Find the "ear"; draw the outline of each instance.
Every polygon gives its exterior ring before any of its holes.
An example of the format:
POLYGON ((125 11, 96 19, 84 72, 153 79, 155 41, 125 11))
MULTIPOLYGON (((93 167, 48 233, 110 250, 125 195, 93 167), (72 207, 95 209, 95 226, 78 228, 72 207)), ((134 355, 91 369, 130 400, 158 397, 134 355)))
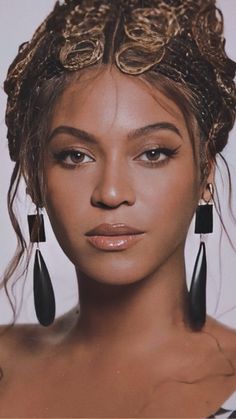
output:
POLYGON ((202 184, 201 190, 201 194, 200 199, 202 199, 206 202, 208 202, 212 200, 213 196, 213 192, 215 181, 215 162, 211 162, 209 166, 208 175, 205 179, 202 184), (213 188, 209 187, 210 184, 211 186, 212 184, 213 188))

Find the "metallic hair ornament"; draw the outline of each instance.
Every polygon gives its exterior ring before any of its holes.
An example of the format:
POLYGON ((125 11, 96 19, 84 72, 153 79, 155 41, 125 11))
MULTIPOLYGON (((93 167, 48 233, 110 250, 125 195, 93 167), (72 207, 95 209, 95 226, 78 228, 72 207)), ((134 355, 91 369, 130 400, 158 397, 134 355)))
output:
POLYGON ((228 134, 234 123, 236 108, 236 97, 234 80, 236 65, 225 53, 225 41, 223 35, 223 20, 221 12, 216 8, 215 0, 141 0, 67 0, 57 2, 53 11, 36 31, 31 41, 22 45, 17 56, 10 67, 4 87, 8 97, 6 116, 10 156, 15 161, 19 161, 25 146, 27 128, 40 110, 36 105, 33 112, 30 108, 32 103, 37 102, 41 86, 46 82, 97 64, 114 64, 123 72, 132 75, 141 75, 148 71, 157 75, 160 74, 175 82, 180 86, 186 86, 192 95, 199 125, 204 135, 202 139, 206 144, 213 157, 223 149, 227 142, 228 134))

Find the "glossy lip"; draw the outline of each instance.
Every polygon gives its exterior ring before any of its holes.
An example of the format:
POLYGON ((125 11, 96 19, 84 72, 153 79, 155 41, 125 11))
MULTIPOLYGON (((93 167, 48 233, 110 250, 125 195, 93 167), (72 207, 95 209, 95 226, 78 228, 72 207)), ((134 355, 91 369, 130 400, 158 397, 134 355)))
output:
POLYGON ((127 249, 131 247, 136 243, 142 238, 144 234, 134 234, 130 235, 110 236, 88 236, 88 240, 91 245, 96 248, 101 250, 114 251, 118 251, 127 249))
POLYGON ((144 232, 136 228, 132 227, 126 225, 121 223, 113 224, 104 223, 100 225, 89 231, 84 235, 88 237, 89 243, 94 247, 101 250, 114 251, 118 251, 127 249, 131 247, 140 240, 144 236, 144 232))
POLYGON ((129 235, 127 236, 133 235, 142 234, 145 232, 136 228, 128 226, 128 225, 121 223, 112 224, 106 223, 104 223, 97 226, 93 229, 85 233, 86 236, 120 236, 129 235))

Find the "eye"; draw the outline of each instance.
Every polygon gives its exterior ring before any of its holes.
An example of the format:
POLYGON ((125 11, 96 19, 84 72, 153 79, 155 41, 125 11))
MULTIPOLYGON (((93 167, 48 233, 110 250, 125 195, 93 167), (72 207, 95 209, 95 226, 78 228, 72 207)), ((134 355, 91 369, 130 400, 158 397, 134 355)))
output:
POLYGON ((88 155, 78 150, 74 150, 70 149, 72 150, 64 150, 54 154, 54 157, 57 161, 62 163, 68 166, 75 166, 93 161, 94 161, 94 159, 88 155))
POLYGON ((173 149, 157 147, 152 149, 147 150, 141 154, 137 159, 148 163, 158 163, 158 164, 168 160, 173 157, 177 154, 178 148, 174 149, 173 149))

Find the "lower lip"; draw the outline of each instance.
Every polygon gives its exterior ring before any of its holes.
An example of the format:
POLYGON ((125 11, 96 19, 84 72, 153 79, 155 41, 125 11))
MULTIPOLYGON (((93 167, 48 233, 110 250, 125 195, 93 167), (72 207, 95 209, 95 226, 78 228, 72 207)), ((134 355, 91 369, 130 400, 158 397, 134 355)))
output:
POLYGON ((88 240, 95 248, 103 250, 118 251, 127 249, 131 247, 140 240, 143 236, 143 234, 134 234, 132 235, 110 236, 90 236, 89 235, 88 240))

